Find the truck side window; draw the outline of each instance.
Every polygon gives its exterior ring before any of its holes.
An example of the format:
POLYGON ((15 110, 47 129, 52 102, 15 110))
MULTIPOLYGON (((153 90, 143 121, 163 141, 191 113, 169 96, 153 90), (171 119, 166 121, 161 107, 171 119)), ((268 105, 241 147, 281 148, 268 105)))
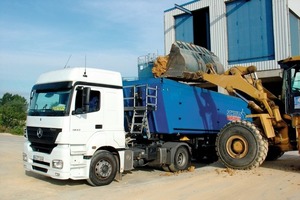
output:
MULTIPOLYGON (((100 110, 100 96, 101 96, 99 91, 91 90, 90 95, 89 107, 89 111, 87 112, 95 112, 100 110)), ((82 106, 82 90, 77 90, 77 93, 75 103, 75 109, 77 113, 80 113, 81 110, 83 110, 82 106)))
POLYGON ((95 91, 91 90, 90 97, 89 108, 89 112, 93 112, 101 110, 100 109, 100 93, 99 91, 95 91))

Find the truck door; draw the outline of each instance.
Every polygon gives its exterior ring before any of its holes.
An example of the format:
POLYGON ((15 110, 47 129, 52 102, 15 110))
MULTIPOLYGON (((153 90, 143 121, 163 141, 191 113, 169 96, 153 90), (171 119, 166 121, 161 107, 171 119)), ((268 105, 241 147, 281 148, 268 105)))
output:
POLYGON ((76 144, 84 144, 90 137, 90 136, 96 132, 102 131, 103 125, 103 109, 101 109, 101 88, 90 86, 92 87, 77 86, 74 92, 71 107, 71 122, 70 120, 71 141, 76 144))

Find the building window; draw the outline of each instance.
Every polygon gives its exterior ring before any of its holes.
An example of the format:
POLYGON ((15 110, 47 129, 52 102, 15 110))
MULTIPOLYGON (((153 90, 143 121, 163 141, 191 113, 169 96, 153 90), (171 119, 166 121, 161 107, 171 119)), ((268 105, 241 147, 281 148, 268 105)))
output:
POLYGON ((237 1, 228 2, 226 5, 227 27, 228 37, 228 63, 233 64, 271 60, 275 59, 274 46, 273 24, 272 7, 272 0, 255 0, 251 1, 243 0, 235 0, 237 1))

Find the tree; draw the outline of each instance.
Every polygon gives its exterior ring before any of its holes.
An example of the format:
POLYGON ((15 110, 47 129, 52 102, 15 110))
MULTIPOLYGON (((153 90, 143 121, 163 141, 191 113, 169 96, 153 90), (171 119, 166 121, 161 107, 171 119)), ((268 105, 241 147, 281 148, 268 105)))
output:
POLYGON ((19 95, 13 95, 9 93, 5 93, 1 99, 0 100, 0 124, 3 130, 9 131, 13 133, 22 134, 25 125, 26 115, 27 106, 27 102, 25 98, 19 95))

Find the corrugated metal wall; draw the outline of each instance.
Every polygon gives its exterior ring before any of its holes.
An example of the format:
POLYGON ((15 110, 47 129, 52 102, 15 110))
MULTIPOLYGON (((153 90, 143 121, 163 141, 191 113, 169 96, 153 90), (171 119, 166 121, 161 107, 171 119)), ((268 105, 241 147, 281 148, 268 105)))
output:
MULTIPOLYGON (((191 11, 200 10, 198 9, 209 7, 210 23, 210 29, 211 51, 215 53, 219 57, 221 62, 227 67, 231 67, 228 63, 228 45, 227 30, 226 7, 226 1, 222 0, 199 0, 201 1, 192 2, 183 6, 185 8, 191 11)), ((273 23, 274 37, 274 43, 275 59, 273 60, 259 62, 247 63, 243 63, 243 65, 254 65, 258 67, 258 70, 263 70, 278 69, 279 67, 277 61, 285 58, 291 55, 291 51, 289 17, 289 11, 287 3, 287 0, 272 0, 273 23)), ((165 54, 168 54, 170 50, 172 44, 175 40, 174 17, 178 15, 183 14, 183 12, 177 9, 172 9, 165 11, 164 19, 165 27, 165 54)))

